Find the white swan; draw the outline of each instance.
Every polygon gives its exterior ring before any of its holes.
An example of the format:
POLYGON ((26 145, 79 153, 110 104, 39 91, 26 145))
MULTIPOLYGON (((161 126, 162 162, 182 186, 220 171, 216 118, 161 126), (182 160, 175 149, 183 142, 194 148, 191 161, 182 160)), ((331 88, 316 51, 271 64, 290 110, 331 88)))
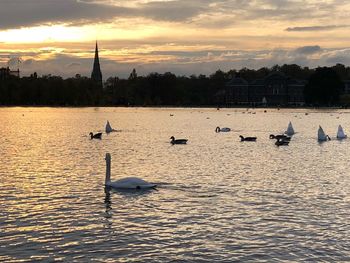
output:
POLYGON ((289 122, 287 129, 285 132, 286 135, 291 136, 295 134, 295 132, 291 122, 289 122))
POLYGON ((327 135, 326 135, 321 126, 319 126, 318 133, 318 141, 325 141, 330 140, 330 137, 327 135))
POLYGON ((110 178, 111 174, 111 155, 108 153, 106 153, 106 158, 105 156, 106 164, 106 172, 105 185, 113 188, 120 189, 146 189, 155 188, 157 184, 151 184, 139 178, 135 177, 131 177, 123 178, 119 180, 113 182, 112 183, 110 178))
POLYGON ((345 134, 341 125, 339 125, 338 128, 337 135, 337 139, 343 139, 347 138, 347 135, 345 134))
POLYGON ((107 119, 107 123, 105 128, 105 132, 108 133, 116 131, 116 130, 113 129, 110 124, 108 120, 107 119))

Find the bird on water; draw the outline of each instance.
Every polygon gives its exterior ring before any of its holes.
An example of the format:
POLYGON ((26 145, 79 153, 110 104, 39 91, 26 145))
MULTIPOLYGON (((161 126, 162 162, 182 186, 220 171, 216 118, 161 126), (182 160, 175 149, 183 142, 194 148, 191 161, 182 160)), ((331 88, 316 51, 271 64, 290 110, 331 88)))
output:
POLYGON ((156 184, 149 183, 146 181, 140 178, 136 177, 129 177, 123 178, 113 182, 111 180, 111 157, 110 153, 106 153, 105 159, 106 161, 106 169, 105 186, 110 187, 117 189, 125 189, 134 190, 149 189, 156 188, 156 184))
POLYGON ((102 133, 98 133, 94 134, 91 132, 90 132, 89 136, 90 134, 90 139, 101 139, 102 135, 102 133))
POLYGON ((175 144, 187 144, 187 141, 189 140, 185 139, 176 139, 174 138, 176 137, 172 136, 169 138, 171 139, 170 143, 174 145, 175 144))

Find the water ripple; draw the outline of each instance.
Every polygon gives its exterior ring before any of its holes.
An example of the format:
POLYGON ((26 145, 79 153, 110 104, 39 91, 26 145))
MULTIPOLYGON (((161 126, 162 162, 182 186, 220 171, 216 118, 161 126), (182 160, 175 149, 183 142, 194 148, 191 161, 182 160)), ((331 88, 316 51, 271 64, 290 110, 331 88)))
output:
POLYGON ((332 141, 322 144, 316 143, 316 132, 319 124, 332 135, 340 123, 346 129, 350 127, 349 111, 332 111, 332 115, 326 112, 311 111, 305 116, 305 110, 254 110, 257 114, 241 114, 246 109, 225 109, 221 110, 199 109, 77 108, 72 109, 38 108, 0 108, 1 126, 5 135, 0 138, 2 160, 0 164, 0 262, 62 261, 67 262, 278 262, 350 262, 350 179, 348 175, 349 141, 332 141), (104 187, 105 152, 112 153, 112 178, 137 176, 158 184, 158 190, 136 192, 111 190, 104 187), (267 135, 284 131, 290 119, 297 132, 288 147, 276 147, 267 135), (103 135, 102 141, 89 139, 88 132, 102 131, 107 119, 119 132, 103 135), (189 138, 188 145, 169 145, 170 136, 189 138), (238 134, 259 137, 256 143, 240 143, 238 134), (214 133, 215 126, 231 127, 231 133, 214 133))

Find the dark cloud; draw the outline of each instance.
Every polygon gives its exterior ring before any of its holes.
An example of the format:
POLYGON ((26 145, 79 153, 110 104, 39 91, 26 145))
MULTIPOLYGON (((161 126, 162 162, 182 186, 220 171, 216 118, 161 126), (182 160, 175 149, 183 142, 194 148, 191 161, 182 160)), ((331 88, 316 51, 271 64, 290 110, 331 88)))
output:
MULTIPOLYGON (((158 0, 148 1, 130 0, 126 1, 108 0, 0 0, 0 29, 6 29, 32 26, 45 24, 50 25, 60 23, 71 25, 80 25, 92 23, 111 22, 117 19, 141 17, 158 21, 183 22, 191 23, 204 27, 215 27, 219 28, 249 20, 255 21, 260 19, 264 20, 293 21, 314 18, 324 19, 328 17, 332 19, 336 13, 338 18, 347 16, 346 8, 340 9, 348 3, 344 0, 337 0, 316 2, 312 1, 280 0, 176 0, 166 1, 158 0)), ((292 27, 285 29, 289 31, 329 30, 343 26, 312 26, 308 27, 292 27)))
POLYGON ((72 62, 66 65, 67 68, 77 68, 81 66, 83 64, 79 62, 72 62))
POLYGON ((21 63, 25 66, 29 66, 33 64, 34 64, 35 60, 33 59, 28 59, 26 60, 25 60, 21 63))
POLYGON ((138 13, 143 16, 157 20, 172 21, 185 21, 190 18, 192 18, 203 12, 208 8, 207 4, 209 1, 204 0, 201 5, 197 0, 179 1, 155 1, 140 5, 138 9, 138 13))
POLYGON ((64 23, 68 23, 88 21, 100 22, 128 12, 127 8, 111 6, 101 4, 81 2, 74 0, 24 0, 2 0, 0 4, 0 29, 26 27, 45 24, 64 23))
POLYGON ((346 28, 350 27, 350 25, 327 25, 325 26, 314 26, 296 27, 289 27, 284 30, 286 31, 291 32, 295 32, 312 31, 325 31, 337 29, 342 28, 346 28))
POLYGON ((178 0, 162 2, 160 1, 155 1, 144 3, 140 3, 133 7, 128 7, 117 4, 120 2, 110 1, 100 1, 56 0, 2 0, 0 3, 0 29, 5 29, 35 26, 44 24, 48 25, 60 23, 71 24, 71 25, 78 24, 96 23, 113 21, 116 17, 143 17, 157 20, 174 21, 183 21, 197 15, 205 8, 209 6, 204 3, 211 1, 206 0, 200 5, 198 0, 192 0, 184 1, 178 0))
POLYGON ((335 64, 340 63, 344 64, 348 64, 350 60, 350 56, 332 56, 334 57, 330 57, 327 59, 326 60, 327 63, 335 64))
POLYGON ((298 54, 312 54, 317 53, 321 51, 321 47, 317 45, 313 46, 306 46, 300 47, 294 50, 298 54))

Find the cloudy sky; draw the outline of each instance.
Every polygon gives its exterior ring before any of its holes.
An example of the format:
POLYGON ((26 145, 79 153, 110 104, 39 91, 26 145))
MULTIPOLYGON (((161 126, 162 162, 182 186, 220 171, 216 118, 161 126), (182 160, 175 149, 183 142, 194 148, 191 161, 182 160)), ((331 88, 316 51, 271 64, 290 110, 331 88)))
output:
POLYGON ((134 67, 140 75, 144 75, 154 71, 162 73, 170 71, 179 75, 210 74, 219 69, 226 71, 230 69, 270 67, 275 64, 294 63, 304 66, 314 67, 339 63, 350 65, 350 0, 344 0, 0 0, 0 66, 17 67, 17 58, 21 57, 20 69, 24 75, 32 73, 61 75, 66 77, 73 76, 77 73, 89 76, 92 68, 95 40, 99 42, 102 73, 105 79, 110 76, 127 77, 134 67))

